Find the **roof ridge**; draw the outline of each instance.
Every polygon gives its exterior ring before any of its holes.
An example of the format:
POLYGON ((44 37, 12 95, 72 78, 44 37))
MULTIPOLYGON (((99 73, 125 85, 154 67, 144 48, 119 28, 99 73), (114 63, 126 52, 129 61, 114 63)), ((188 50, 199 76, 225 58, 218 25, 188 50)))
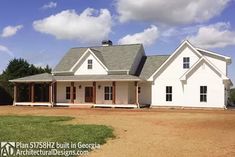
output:
POLYGON ((69 48, 72 49, 84 48, 88 48, 86 49, 90 48, 90 49, 94 48, 107 47, 111 47, 124 46, 130 46, 139 45, 143 45, 141 43, 137 43, 135 44, 127 44, 117 45, 103 46, 102 45, 98 46, 99 45, 95 46, 87 46, 75 47, 69 48))
POLYGON ((170 56, 170 54, 166 55, 168 54, 164 55, 165 54, 161 55, 148 55, 145 57, 149 57, 162 56, 170 56))

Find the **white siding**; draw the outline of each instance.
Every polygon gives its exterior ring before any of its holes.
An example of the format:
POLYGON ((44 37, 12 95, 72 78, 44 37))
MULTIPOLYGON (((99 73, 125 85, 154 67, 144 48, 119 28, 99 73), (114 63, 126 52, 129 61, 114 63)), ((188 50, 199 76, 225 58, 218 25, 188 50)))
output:
POLYGON ((226 61, 222 61, 221 59, 217 59, 209 56, 204 56, 214 65, 225 75, 227 75, 227 65, 226 61))
POLYGON ((94 56, 89 53, 88 53, 87 57, 83 57, 85 58, 80 62, 82 63, 78 65, 78 69, 76 70, 75 75, 105 75, 109 74, 107 72, 102 65, 98 62, 94 56), (87 66, 88 65, 87 62, 90 58, 91 59, 93 63, 93 67, 92 69, 88 69, 87 66))
POLYGON ((116 85, 116 103, 119 104, 128 104, 128 82, 117 82, 116 85))
POLYGON ((105 86, 112 86, 112 82, 97 82, 96 85, 97 83, 96 94, 97 99, 96 97, 96 103, 99 104, 112 104, 112 100, 105 100, 104 97, 104 90, 105 86), (100 89, 97 87, 100 86, 100 89))
POLYGON ((66 88, 67 86, 71 86, 71 83, 69 82, 60 82, 62 83, 57 83, 57 102, 64 103, 69 103, 70 101, 71 100, 67 100, 66 97, 66 88))
POLYGON ((205 64, 201 65, 188 79, 186 84, 184 84, 180 81, 180 77, 189 69, 183 69, 182 64, 183 57, 190 57, 190 67, 197 62, 199 58, 188 48, 185 48, 173 61, 154 81, 152 87, 152 106, 174 106, 197 107, 218 107, 223 108, 225 104, 224 103, 224 85, 221 78, 208 66, 205 64), (200 86, 207 86, 208 90, 208 94, 207 98, 209 100, 205 103, 200 102, 200 86), (171 102, 166 101, 166 86, 172 86, 173 93, 171 102))
MULTIPOLYGON (((116 82, 116 104, 130 104, 134 103, 135 97, 134 99, 135 93, 134 83, 130 82, 116 82)), ((74 103, 82 104, 85 103, 85 87, 93 87, 93 83, 91 82, 75 82, 74 85, 76 88, 76 98, 74 101, 74 103), (81 86, 81 88, 78 87, 81 86)), ((112 86, 112 82, 96 82, 96 103, 99 104, 112 104, 112 100, 104 100, 104 87, 107 86, 112 86), (101 86, 100 87, 100 88, 97 87, 101 86)), ((69 82, 58 82, 57 85, 57 103, 69 103, 70 101, 71 100, 66 100, 66 87, 69 86, 70 88, 71 83, 69 82)))
POLYGON ((151 104, 151 83, 149 82, 145 82, 147 83, 141 83, 139 84, 140 90, 141 92, 137 95, 139 95, 139 104, 151 104))
POLYGON ((176 81, 162 80, 156 79, 153 86, 152 87, 152 96, 153 100, 152 105, 155 106, 173 106, 196 107, 213 107, 224 108, 225 106, 224 99, 225 101, 224 94, 224 85, 221 78, 213 71, 210 67, 203 63, 192 75, 193 76, 189 77, 186 84, 182 83, 180 80, 176 81), (200 86, 207 86, 207 102, 200 102, 200 86), (166 86, 172 86, 173 90, 172 102, 167 102, 166 99, 166 86))

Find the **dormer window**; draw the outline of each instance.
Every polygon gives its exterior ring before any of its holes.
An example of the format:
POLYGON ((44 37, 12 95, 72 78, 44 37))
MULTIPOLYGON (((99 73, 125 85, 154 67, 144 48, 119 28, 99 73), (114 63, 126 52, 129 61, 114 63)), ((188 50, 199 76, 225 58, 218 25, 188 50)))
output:
POLYGON ((92 63, 93 63, 91 59, 90 58, 87 62, 88 64, 88 69, 92 69, 92 63))
POLYGON ((186 69, 190 68, 190 58, 188 57, 184 57, 183 60, 183 68, 186 69))

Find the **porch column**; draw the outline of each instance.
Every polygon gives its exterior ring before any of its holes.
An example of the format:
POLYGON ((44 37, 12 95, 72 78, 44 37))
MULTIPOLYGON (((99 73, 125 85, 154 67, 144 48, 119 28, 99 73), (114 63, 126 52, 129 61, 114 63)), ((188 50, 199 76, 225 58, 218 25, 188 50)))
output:
POLYGON ((70 95, 70 102, 73 103, 74 103, 74 96, 73 98, 74 92, 74 82, 71 82, 70 95))
POLYGON ((31 83, 29 83, 28 86, 28 93, 29 91, 28 95, 28 99, 29 103, 31 100, 31 83))
POLYGON ((34 100, 34 83, 31 83, 31 101, 33 104, 34 100))
POLYGON ((17 101, 18 90, 18 86, 17 83, 14 83, 14 99, 13 106, 15 106, 15 104, 17 101))
POLYGON ((96 104, 96 82, 93 82, 93 103, 96 104))
POLYGON ((116 104, 116 84, 115 80, 112 84, 112 103, 115 104, 116 104))
POLYGON ((53 87, 53 102, 56 106, 57 100, 57 82, 54 82, 53 87))
POLYGON ((53 99, 52 96, 53 98, 52 93, 52 83, 49 83, 49 103, 52 103, 53 99))
POLYGON ((135 101, 138 108, 141 108, 139 106, 138 93, 138 83, 139 82, 135 81, 135 96, 136 100, 135 101))

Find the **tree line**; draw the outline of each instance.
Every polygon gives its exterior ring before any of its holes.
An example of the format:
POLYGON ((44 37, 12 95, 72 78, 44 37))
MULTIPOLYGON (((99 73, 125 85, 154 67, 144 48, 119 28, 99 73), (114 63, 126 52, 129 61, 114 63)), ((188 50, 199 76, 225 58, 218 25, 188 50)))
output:
POLYGON ((24 59, 20 58, 18 59, 14 59, 10 60, 8 65, 5 70, 4 70, 0 76, 0 104, 12 104, 13 102, 13 83, 9 82, 9 80, 15 79, 32 75, 43 73, 51 73, 51 69, 52 70, 48 65, 44 68, 42 67, 36 67, 35 65, 28 63, 28 61, 24 59))

